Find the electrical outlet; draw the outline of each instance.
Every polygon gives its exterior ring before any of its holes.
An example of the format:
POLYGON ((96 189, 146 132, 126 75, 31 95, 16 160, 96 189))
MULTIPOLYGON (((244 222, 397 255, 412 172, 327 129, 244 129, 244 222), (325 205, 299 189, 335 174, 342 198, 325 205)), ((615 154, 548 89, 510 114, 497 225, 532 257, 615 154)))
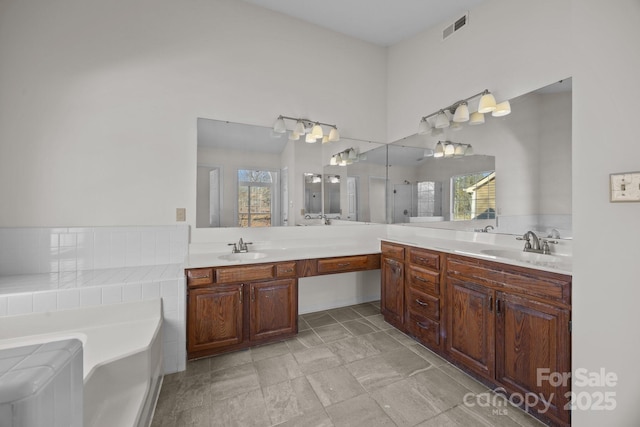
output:
POLYGON ((181 222, 187 221, 186 220, 186 208, 176 208, 176 221, 181 222))

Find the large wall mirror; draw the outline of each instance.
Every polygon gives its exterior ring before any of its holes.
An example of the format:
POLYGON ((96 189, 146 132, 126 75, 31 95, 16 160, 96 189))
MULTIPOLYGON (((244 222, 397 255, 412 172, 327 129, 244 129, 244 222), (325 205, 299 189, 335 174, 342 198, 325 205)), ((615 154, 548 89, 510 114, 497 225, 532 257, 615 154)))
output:
POLYGON ((457 129, 448 128, 441 132, 422 135, 416 134, 389 145, 389 187, 387 203, 387 218, 390 223, 416 222, 416 226, 448 228, 472 231, 491 229, 492 232, 519 234, 531 230, 564 238, 571 238, 571 128, 572 106, 571 79, 569 78, 510 100, 512 113, 503 117, 492 117, 488 113, 484 124, 475 126, 465 124, 457 129), (458 144, 454 155, 435 158, 432 151, 440 140, 458 144), (471 145, 474 155, 464 152, 471 145))
POLYGON ((344 221, 406 224, 410 226, 448 228, 469 231, 486 230, 519 235, 530 229, 545 234, 552 232, 562 238, 571 238, 571 78, 510 100, 512 113, 503 117, 488 117, 482 126, 463 125, 459 130, 446 129, 440 134, 413 135, 388 144, 342 137, 340 141, 326 144, 289 140, 286 134, 275 134, 271 128, 209 119, 198 119, 197 227, 275 226, 324 224, 321 217, 344 221), (435 145, 440 141, 454 142, 462 151, 443 158, 433 157, 435 145))

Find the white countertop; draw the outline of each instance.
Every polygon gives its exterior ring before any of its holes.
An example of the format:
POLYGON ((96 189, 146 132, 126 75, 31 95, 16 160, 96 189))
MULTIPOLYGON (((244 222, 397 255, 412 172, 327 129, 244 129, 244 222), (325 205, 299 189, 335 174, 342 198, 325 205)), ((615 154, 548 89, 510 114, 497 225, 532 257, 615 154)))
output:
POLYGON ((400 237, 384 237, 380 239, 385 241, 413 246, 448 253, 461 255, 513 265, 570 275, 572 274, 572 257, 568 255, 553 254, 549 255, 530 253, 522 253, 522 251, 511 246, 504 246, 492 244, 417 236, 410 237, 404 236, 400 237), (522 260, 515 259, 506 256, 511 254, 515 257, 522 256, 522 260))
POLYGON ((318 238, 311 240, 279 240, 256 242, 248 248, 250 253, 258 253, 265 256, 258 259, 228 260, 224 258, 232 252, 225 245, 194 246, 187 257, 184 268, 196 268, 255 264, 307 259, 379 253, 381 240, 439 251, 541 270, 571 275, 572 260, 568 241, 561 242, 557 245, 552 245, 553 255, 547 255, 522 252, 523 243, 515 240, 515 236, 493 235, 486 233, 448 233, 417 230, 404 227, 381 235, 373 233, 345 239, 336 238, 328 239, 318 238))
POLYGON ((347 256, 380 253, 380 248, 379 241, 373 239, 369 241, 360 243, 356 242, 347 243, 319 244, 312 246, 292 246, 270 247, 266 248, 254 247, 250 248, 250 253, 258 253, 265 254, 265 257, 258 259, 234 260, 229 260, 221 258, 232 253, 228 250, 223 252, 195 253, 191 253, 188 255, 185 268, 194 268, 211 267, 253 264, 318 258, 347 256))

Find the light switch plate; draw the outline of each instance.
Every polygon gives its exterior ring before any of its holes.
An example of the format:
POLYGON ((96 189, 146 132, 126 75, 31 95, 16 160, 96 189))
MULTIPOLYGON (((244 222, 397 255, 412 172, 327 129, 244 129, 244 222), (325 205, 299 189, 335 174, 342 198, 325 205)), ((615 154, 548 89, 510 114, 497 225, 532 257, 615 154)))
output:
POLYGON ((627 172, 625 173, 618 173, 610 174, 610 202, 640 202, 640 172, 627 172))
POLYGON ((181 222, 186 221, 186 208, 176 208, 176 221, 177 221, 181 222))

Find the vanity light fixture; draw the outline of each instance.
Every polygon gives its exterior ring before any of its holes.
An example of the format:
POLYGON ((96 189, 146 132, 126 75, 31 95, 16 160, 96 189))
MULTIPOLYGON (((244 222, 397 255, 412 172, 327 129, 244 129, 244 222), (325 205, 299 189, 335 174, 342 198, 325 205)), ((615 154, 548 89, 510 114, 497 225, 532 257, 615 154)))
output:
POLYGON ((349 148, 332 156, 329 164, 332 165, 346 166, 353 163, 358 161, 360 156, 358 154, 357 150, 353 148, 349 148))
POLYGON ((287 132, 286 124, 285 120, 291 120, 297 122, 290 134, 289 139, 294 140, 298 140, 301 136, 305 135, 305 142, 312 143, 319 140, 323 142, 332 142, 339 141, 340 136, 336 125, 329 124, 302 118, 297 118, 279 115, 273 126, 273 131, 277 133, 283 133, 287 132), (323 126, 330 128, 327 139, 325 134, 323 126), (309 136, 313 134, 313 138, 309 136))
POLYGON ((435 158, 457 158, 466 156, 470 156, 474 154, 471 144, 456 143, 449 141, 438 141, 434 149, 433 156, 435 158))
POLYGON ((433 137, 437 135, 436 130, 442 130, 450 127, 454 130, 460 129, 458 124, 467 122, 471 125, 483 124, 485 120, 484 114, 491 113, 495 117, 500 117, 511 113, 510 105, 508 100, 497 104, 494 96, 486 89, 485 90, 470 97, 456 102, 431 114, 422 117, 419 123, 418 134, 427 134, 430 130, 433 137), (480 96, 477 111, 470 113, 468 102, 480 96), (429 119, 435 117, 433 127, 429 119))

